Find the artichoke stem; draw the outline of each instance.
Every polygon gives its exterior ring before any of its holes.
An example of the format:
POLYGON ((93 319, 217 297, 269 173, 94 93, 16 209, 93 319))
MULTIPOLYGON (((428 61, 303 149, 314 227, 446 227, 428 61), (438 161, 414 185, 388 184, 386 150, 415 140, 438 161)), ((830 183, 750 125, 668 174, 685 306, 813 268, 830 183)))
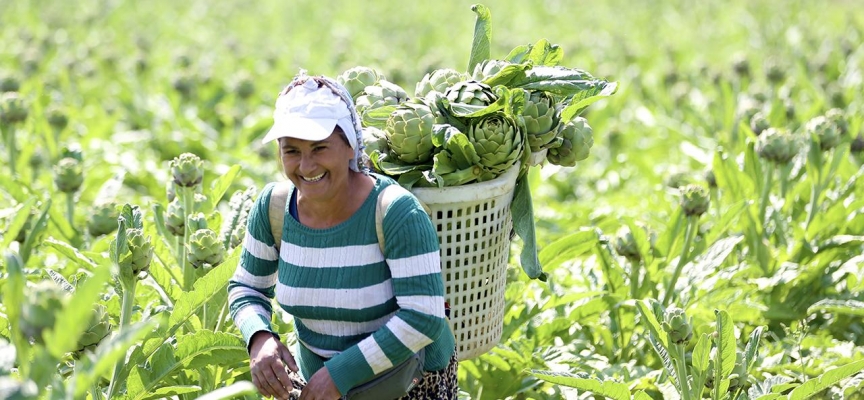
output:
POLYGON ((6 134, 7 141, 6 145, 9 156, 9 164, 11 172, 11 175, 15 176, 16 170, 16 153, 17 155, 15 136, 15 128, 11 125, 5 125, 0 127, 6 134))
POLYGON ((772 165, 765 174, 761 195, 759 209, 759 220, 762 225, 763 236, 766 236, 767 227, 766 212, 768 203, 769 203, 771 187, 772 187, 774 171, 772 165))
POLYGON ((817 179, 811 186, 811 195, 808 208, 807 209, 807 218, 804 231, 806 232, 814 219, 816 214, 816 210, 818 199, 820 196, 822 189, 821 179, 817 179))
POLYGON ((683 344, 671 344, 673 352, 674 363, 678 377, 680 391, 682 400, 691 400, 691 391, 689 383, 687 367, 685 361, 685 350, 683 344))
POLYGON ((192 289, 195 273, 191 265, 188 261, 188 245, 191 234, 190 229, 190 225, 188 222, 188 216, 192 214, 194 205, 194 193, 192 187, 180 187, 180 193, 182 197, 183 205, 183 210, 182 219, 184 222, 184 230, 183 241, 180 247, 180 251, 181 269, 184 275, 183 286, 185 291, 189 291, 192 289))
MULTIPOLYGON (((129 325, 130 320, 135 299, 135 291, 137 283, 137 277, 134 276, 130 278, 121 277, 120 280, 123 291, 120 319, 120 326, 118 333, 123 331, 125 327, 129 325)), ((114 398, 119 387, 119 376, 123 366, 125 363, 125 359, 121 359, 116 362, 110 385, 109 385, 108 398, 114 398)))
POLYGON ((662 304, 667 307, 672 299, 678 279, 689 256, 690 248, 696 232, 698 223, 698 215, 687 216, 687 224, 685 232, 685 242, 680 256, 672 277, 667 286, 662 304))
POLYGON ((74 228, 74 210, 75 206, 74 197, 74 192, 66 193, 66 215, 70 225, 74 228))
POLYGON ((635 258, 627 258, 630 263, 630 286, 631 298, 636 299, 638 298, 639 278, 639 274, 641 267, 641 260, 635 258))

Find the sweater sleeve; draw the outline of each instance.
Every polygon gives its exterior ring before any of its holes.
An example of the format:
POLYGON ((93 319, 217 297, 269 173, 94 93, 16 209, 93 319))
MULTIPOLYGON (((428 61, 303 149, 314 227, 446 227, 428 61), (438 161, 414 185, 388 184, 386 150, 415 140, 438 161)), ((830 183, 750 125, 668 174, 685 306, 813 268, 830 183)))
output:
POLYGON ((343 395, 353 387, 406 360, 412 355, 436 340, 448 329, 444 308, 444 285, 441 272, 439 246, 436 231, 430 219, 414 196, 407 193, 393 201, 386 212, 383 224, 386 262, 390 269, 394 295, 399 309, 385 325, 368 337, 325 362, 327 368, 336 386, 343 395))
POLYGON ((263 331, 271 332, 272 303, 277 279, 278 255, 269 220, 269 203, 274 184, 268 184, 262 191, 249 213, 243 247, 237 269, 228 284, 228 297, 230 314, 235 324, 241 332, 248 348, 250 339, 256 332, 263 331))

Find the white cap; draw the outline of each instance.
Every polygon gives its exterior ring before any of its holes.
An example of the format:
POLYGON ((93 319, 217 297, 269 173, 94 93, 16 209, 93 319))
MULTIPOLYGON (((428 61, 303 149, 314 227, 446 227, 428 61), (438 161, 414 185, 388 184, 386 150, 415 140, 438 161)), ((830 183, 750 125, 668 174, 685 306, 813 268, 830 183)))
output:
POLYGON ((305 83, 296 86, 277 99, 273 116, 274 124, 262 140, 265 143, 284 137, 290 137, 304 140, 315 141, 323 140, 330 136, 337 125, 341 128, 353 149, 358 149, 357 137, 352 119, 352 112, 340 96, 336 94, 325 84, 319 88, 317 82, 309 78, 305 83))

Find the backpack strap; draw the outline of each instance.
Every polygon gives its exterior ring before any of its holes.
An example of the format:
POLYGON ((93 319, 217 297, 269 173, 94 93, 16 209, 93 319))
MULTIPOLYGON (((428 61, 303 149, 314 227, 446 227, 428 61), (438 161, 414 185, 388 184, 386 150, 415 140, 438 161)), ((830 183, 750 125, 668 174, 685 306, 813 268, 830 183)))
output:
MULTIPOLYGON (((399 184, 391 184, 382 189, 378 196, 376 206, 375 214, 376 232, 380 251, 384 255, 385 243, 383 228, 383 221, 387 210, 393 201, 400 196, 406 193, 410 194, 410 192, 399 184)), ((428 215, 431 214, 430 208, 421 202, 420 203, 428 215)))
POLYGON ((269 217, 271 228, 271 230, 277 251, 279 250, 281 245, 282 231, 285 215, 285 209, 288 197, 291 192, 291 185, 287 182, 277 182, 271 192, 269 204, 269 217))

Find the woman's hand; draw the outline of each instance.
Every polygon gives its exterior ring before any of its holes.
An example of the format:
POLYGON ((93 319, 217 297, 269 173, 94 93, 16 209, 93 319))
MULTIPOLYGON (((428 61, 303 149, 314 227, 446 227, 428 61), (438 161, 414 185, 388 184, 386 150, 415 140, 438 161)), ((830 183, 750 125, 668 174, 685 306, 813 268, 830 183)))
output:
POLYGON ((334 400, 338 399, 342 396, 332 379, 327 368, 321 368, 311 377, 306 386, 301 393, 300 400, 334 400))
POLYGON ((253 383, 262 395, 279 399, 288 399, 293 386, 286 367, 292 371, 297 372, 298 368, 288 348, 282 343, 270 332, 261 331, 254 334, 250 342, 250 370, 253 383))

